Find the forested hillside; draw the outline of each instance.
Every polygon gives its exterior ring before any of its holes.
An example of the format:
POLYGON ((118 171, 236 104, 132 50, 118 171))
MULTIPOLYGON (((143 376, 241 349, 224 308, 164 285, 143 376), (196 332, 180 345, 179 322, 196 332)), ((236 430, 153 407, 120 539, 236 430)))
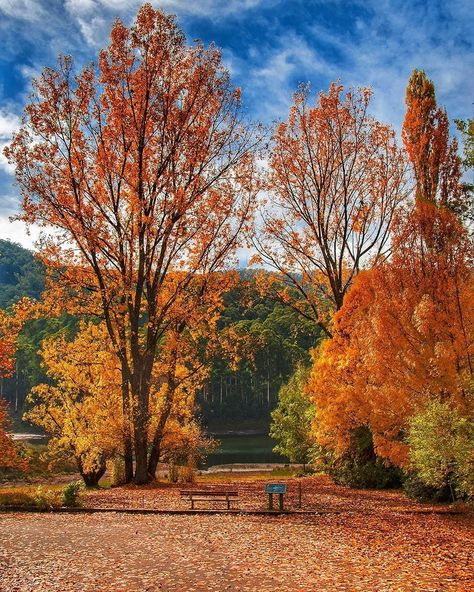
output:
POLYGON ((44 275, 43 268, 40 262, 33 256, 32 252, 11 241, 0 239, 0 308, 6 308, 14 303, 24 296, 28 296, 32 298, 38 299, 44 286, 44 275))
MULTIPOLYGON (((10 403, 10 410, 20 419, 25 403, 26 397, 33 386, 47 379, 41 367, 38 353, 41 343, 46 337, 59 334, 63 331, 71 331, 77 326, 77 320, 65 315, 58 318, 42 318, 26 322, 19 336, 15 370, 11 377, 0 379, 1 396, 10 403)), ((34 257, 33 253, 16 243, 0 239, 0 309, 7 309, 24 297, 39 300, 44 286, 44 269, 40 261, 34 257)))
POLYGON ((319 328, 290 308, 278 302, 260 296, 256 286, 255 275, 249 271, 241 271, 239 286, 225 295, 225 308, 220 321, 220 327, 228 342, 228 349, 234 352, 234 357, 228 356, 214 360, 210 381, 201 392, 199 398, 205 420, 211 423, 245 419, 243 418, 269 420, 269 412, 275 407, 279 389, 288 379, 299 364, 310 364, 309 350, 316 345, 320 336, 319 328))

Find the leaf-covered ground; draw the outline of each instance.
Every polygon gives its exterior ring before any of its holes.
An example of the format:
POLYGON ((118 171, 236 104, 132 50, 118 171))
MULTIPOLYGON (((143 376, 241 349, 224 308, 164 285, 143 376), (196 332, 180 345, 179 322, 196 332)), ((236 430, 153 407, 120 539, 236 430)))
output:
MULTIPOLYGON (((471 513, 453 514, 443 513, 443 507, 421 506, 405 500, 400 493, 353 491, 334 486, 323 478, 304 481, 303 506, 320 509, 320 514, 277 516, 227 515, 54 514, 0 514, 0 591, 5 592, 75 592, 228 591, 356 591, 471 592, 474 588, 474 521, 471 513)), ((88 495, 87 505, 128 503, 136 506, 183 506, 175 487, 142 490, 126 488, 88 495)), ((231 483, 242 492, 242 506, 264 504, 263 481, 245 481, 231 483)), ((289 501, 297 504, 296 481, 289 480, 289 501)))

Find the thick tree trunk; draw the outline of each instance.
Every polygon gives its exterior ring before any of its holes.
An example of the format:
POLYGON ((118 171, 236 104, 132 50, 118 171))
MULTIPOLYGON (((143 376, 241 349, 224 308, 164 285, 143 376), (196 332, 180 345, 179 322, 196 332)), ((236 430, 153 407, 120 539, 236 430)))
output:
POLYGON ((124 477, 125 483, 130 483, 133 479, 133 450, 130 426, 130 404, 129 387, 125 371, 122 367, 122 404, 124 423, 123 445, 124 451, 124 477))
POLYGON ((148 360, 149 368, 142 368, 145 364, 142 358, 141 364, 136 363, 140 356, 136 356, 135 365, 135 371, 129 382, 129 386, 131 394, 131 404, 133 420, 133 441, 135 457, 135 472, 133 480, 135 484, 139 485, 149 483, 151 480, 148 474, 148 432, 149 410, 149 394, 151 375, 152 362, 148 360))
POLYGON ((148 475, 154 480, 156 477, 156 472, 161 450, 161 443, 164 433, 165 426, 171 412, 176 386, 176 375, 177 353, 175 350, 172 356, 167 374, 167 383, 166 394, 163 408, 161 414, 153 439, 148 464, 148 475))
POLYGON ((167 399, 163 410, 153 439, 148 462, 148 475, 154 480, 156 477, 156 473, 161 451, 161 443, 163 436, 166 423, 171 411, 172 403, 172 395, 167 399))
POLYGON ((136 434, 135 439, 135 468, 134 483, 138 485, 149 483, 151 480, 148 470, 147 455, 148 443, 146 434, 136 434))
POLYGON ((89 471, 85 471, 83 467, 82 461, 76 458, 79 471, 84 482, 87 487, 98 487, 100 480, 105 473, 106 469, 106 464, 105 457, 101 457, 99 462, 99 466, 95 470, 89 471))

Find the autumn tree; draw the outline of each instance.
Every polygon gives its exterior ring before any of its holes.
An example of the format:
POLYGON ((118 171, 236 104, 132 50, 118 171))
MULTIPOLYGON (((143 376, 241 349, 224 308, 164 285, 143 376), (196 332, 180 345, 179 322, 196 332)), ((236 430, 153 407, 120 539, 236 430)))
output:
POLYGON ((112 28, 110 45, 100 52, 97 70, 92 64, 75 76, 71 57, 61 58, 57 69, 47 68, 35 82, 32 97, 25 111, 25 123, 5 153, 16 168, 16 177, 23 196, 23 220, 56 229, 43 248, 43 259, 60 274, 68 273, 69 290, 76 296, 95 293, 100 301, 96 313, 103 318, 121 366, 123 415, 131 420, 131 428, 124 438, 127 480, 132 479, 132 452, 135 459, 135 481, 142 484, 150 479, 148 468, 150 401, 153 366, 166 328, 188 312, 182 307, 191 284, 204 295, 208 287, 208 276, 223 267, 238 245, 251 217, 255 185, 253 149, 256 141, 254 131, 242 124, 239 89, 233 88, 217 48, 196 43, 189 47, 174 18, 145 4, 139 11, 134 25, 128 30, 118 19, 112 28), (173 283, 168 276, 179 271, 179 280, 173 283))
MULTIPOLYGON (((235 285, 239 275, 235 272, 211 273, 207 279, 207 289, 203 292, 201 278, 195 278, 190 284, 189 289, 182 297, 181 304, 184 310, 173 323, 169 323, 154 364, 152 377, 155 393, 152 402, 152 409, 149 428, 150 448, 148 463, 148 471, 150 475, 155 476, 157 465, 165 451, 170 457, 171 442, 176 441, 181 448, 184 434, 200 440, 199 427, 195 420, 196 394, 203 386, 209 375, 213 358, 222 350, 220 337, 217 324, 223 308, 223 294, 235 285)), ((175 305, 180 304, 177 298, 175 305)))
POLYGON ((119 361, 111 346, 105 326, 81 323, 78 334, 71 341, 63 334, 58 337, 49 337, 42 343, 41 360, 50 382, 37 385, 33 388, 27 399, 30 408, 23 418, 28 421, 41 427, 50 437, 48 445, 52 457, 73 458, 86 485, 97 485, 106 468, 106 460, 121 450, 123 442, 123 419, 121 411, 121 374, 119 361))
POLYGON ((10 423, 7 411, 6 404, 0 400, 0 471, 7 469, 18 468, 25 468, 26 466, 24 460, 20 458, 17 448, 8 432, 10 428, 10 423))
POLYGON ((466 198, 466 206, 463 212, 467 220, 471 222, 474 221, 474 185, 472 181, 472 171, 474 168, 474 119, 462 120, 455 120, 457 129, 461 134, 464 143, 463 158, 462 163, 465 170, 471 172, 471 178, 467 181, 465 181, 463 187, 466 198))
MULTIPOLYGON (((42 364, 50 381, 34 386, 27 400, 30 408, 25 415, 25 419, 43 428, 51 437, 48 444, 52 457, 73 457, 86 485, 97 485, 105 471, 107 461, 113 457, 124 456, 123 446, 125 425, 121 400, 121 370, 120 361, 112 345, 105 323, 96 324, 81 322, 76 336, 70 340, 65 333, 44 339, 41 350, 42 364)), ((187 316, 169 324, 159 346, 152 370, 149 402, 150 420, 147 428, 150 445, 148 468, 149 474, 155 476, 157 465, 166 450, 168 457, 174 441, 178 448, 182 448, 186 434, 197 436, 200 427, 194 422, 195 395, 208 373, 208 357, 211 353, 216 335, 215 329, 221 302, 216 288, 202 296, 200 291, 186 293, 186 307, 192 304, 187 316)), ((209 280, 217 289, 224 284, 224 279, 215 273, 209 280)), ((235 274, 224 274, 231 286, 235 274)))
POLYGON ((342 451, 349 445, 351 432, 360 426, 370 426, 377 453, 398 465, 406 465, 409 450, 404 439, 410 418, 421 411, 432 401, 447 401, 468 417, 474 410, 472 392, 474 352, 474 277, 472 273, 473 246, 468 234, 456 216, 448 208, 425 204, 414 209, 401 224, 394 238, 391 259, 360 275, 352 287, 335 319, 334 337, 322 345, 316 358, 308 391, 317 409, 316 437, 320 442, 342 451))
POLYGON ((416 183, 416 200, 447 206, 457 213, 464 213, 467 206, 467 198, 461 182, 461 160, 457 153, 458 148, 456 138, 450 140, 449 133, 449 121, 446 110, 437 105, 434 83, 427 78, 424 71, 415 69, 410 77, 406 91, 406 96, 405 100, 407 108, 402 131, 402 138, 411 162, 416 183))
POLYGON ((30 317, 34 315, 35 304, 27 298, 23 298, 7 310, 0 309, 0 378, 11 376, 14 368, 18 336, 26 320, 30 317))
POLYGON ((309 105, 309 91, 305 86, 297 92, 287 121, 280 124, 274 133, 269 166, 267 207, 262 211, 263 235, 255 241, 261 260, 278 272, 275 295, 318 324, 329 335, 332 312, 341 308, 345 294, 361 269, 378 261, 386 251, 395 212, 406 196, 405 163, 403 152, 397 148, 394 132, 390 126, 381 123, 368 114, 371 95, 370 89, 350 90, 343 94, 342 84, 332 84, 327 94, 321 92, 315 106, 309 105), (300 299, 292 303, 287 290, 277 288, 282 279, 299 294, 300 299))
POLYGON ((452 501, 466 496, 474 497, 474 415, 467 416, 448 401, 433 400, 421 412, 410 418, 407 439, 410 449, 409 467, 426 486, 441 490, 447 486, 450 490, 452 501))

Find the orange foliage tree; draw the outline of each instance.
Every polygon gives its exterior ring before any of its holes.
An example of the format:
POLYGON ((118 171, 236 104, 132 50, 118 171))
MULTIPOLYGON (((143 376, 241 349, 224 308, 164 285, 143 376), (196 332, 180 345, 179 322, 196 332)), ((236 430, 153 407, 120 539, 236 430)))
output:
POLYGON ((279 272, 276 281, 271 281, 271 291, 315 322, 329 335, 331 315, 342 306, 344 297, 356 275, 368 264, 373 264, 383 255, 388 243, 394 214, 406 195, 405 162, 403 152, 397 147, 393 128, 377 121, 368 114, 371 93, 370 89, 350 90, 344 95, 341 84, 332 84, 327 94, 321 93, 314 108, 308 104, 308 91, 305 87, 295 94, 288 121, 280 124, 274 133, 268 180, 271 208, 263 212, 263 237, 255 241, 261 259, 279 272), (293 288, 292 293, 298 297, 293 301, 287 288, 280 288, 282 281, 293 288))
POLYGON ((23 219, 57 229, 43 248, 44 259, 60 273, 69 269, 68 279, 77 297, 94 291, 100 302, 98 313, 104 318, 114 349, 121 361, 123 417, 131 417, 131 427, 124 439, 127 480, 132 479, 132 450, 135 458, 135 481, 140 484, 150 479, 148 467, 150 400, 153 367, 159 346, 168 326, 187 314, 185 296, 189 290, 207 291, 209 275, 218 270, 233 253, 251 218, 255 186, 255 131, 241 122, 239 90, 232 87, 218 50, 197 43, 189 48, 174 18, 146 4, 139 10, 134 26, 129 30, 118 20, 112 28, 110 45, 99 54, 98 71, 91 65, 74 77, 71 58, 61 58, 58 69, 46 68, 34 85, 32 100, 26 108, 26 122, 5 153, 16 168, 16 176, 23 195, 23 219))
POLYGON ((407 110, 403 128, 403 139, 413 168, 416 186, 414 203, 409 211, 397 218, 390 256, 359 276, 345 298, 343 306, 335 318, 333 339, 326 341, 315 354, 315 362, 307 391, 317 407, 316 440, 341 452, 350 446, 351 432, 360 426, 368 426, 372 432, 377 453, 398 465, 406 463, 408 450, 404 440, 409 420, 432 400, 448 400, 465 413, 473 410, 472 390, 474 353, 474 281, 472 264, 474 252, 472 239, 457 214, 462 213, 462 185, 460 181, 460 161, 456 153, 456 141, 449 141, 448 119, 445 111, 437 107, 433 85, 421 71, 414 71, 408 84, 406 96, 407 110))
POLYGON ((401 226, 394 240, 392 259, 358 276, 335 319, 334 337, 323 344, 317 353, 308 391, 317 408, 316 436, 319 441, 341 451, 349 446, 351 430, 362 425, 370 426, 377 453, 396 464, 404 465, 408 450, 403 441, 409 418, 424 408, 430 400, 448 400, 465 412, 474 412, 474 399, 472 391, 474 365, 474 279, 472 271, 473 246, 466 231, 454 214, 447 209, 424 203, 412 212, 401 226))
POLYGON ((17 467, 23 463, 19 458, 18 452, 11 438, 7 432, 10 426, 6 406, 3 401, 0 401, 0 470, 8 469, 17 467))
POLYGON ((24 298, 7 310, 0 309, 0 377, 9 377, 13 371, 17 346, 17 338, 26 320, 34 314, 35 305, 28 298, 24 298))
POLYGON ((449 133, 449 120, 445 109, 437 106, 434 83, 426 77, 425 71, 419 70, 414 70, 409 80, 406 91, 406 103, 407 109, 403 125, 402 136, 404 144, 412 164, 416 185, 416 199, 444 205, 449 207, 457 213, 464 213, 468 205, 468 199, 462 183, 460 182, 462 161, 457 153, 458 147, 456 138, 450 140, 449 133))

